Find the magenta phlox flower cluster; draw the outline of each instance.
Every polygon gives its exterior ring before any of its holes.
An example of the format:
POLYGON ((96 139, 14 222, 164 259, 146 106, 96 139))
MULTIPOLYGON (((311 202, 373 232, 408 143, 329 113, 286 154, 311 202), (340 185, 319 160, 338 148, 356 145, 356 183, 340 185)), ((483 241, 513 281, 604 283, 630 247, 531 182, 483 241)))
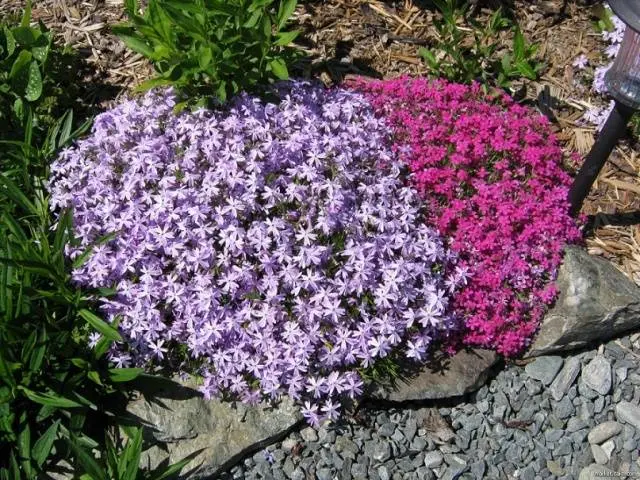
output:
POLYGON ((171 91, 152 92, 139 99, 127 101, 96 118, 91 135, 63 152, 53 165, 50 185, 52 209, 72 207, 78 246, 68 249, 72 259, 97 242, 87 262, 72 273, 76 282, 89 287, 115 287, 117 294, 101 301, 108 320, 119 318, 119 328, 128 342, 111 352, 112 359, 122 365, 155 365, 185 349, 191 361, 199 362, 206 396, 237 398, 250 403, 287 395, 302 405, 305 417, 312 423, 337 417, 341 399, 358 396, 364 387, 359 371, 394 351, 416 360, 424 360, 433 341, 446 337, 459 326, 449 310, 449 295, 466 280, 464 268, 455 267, 455 259, 436 232, 425 223, 420 195, 402 179, 400 163, 394 159, 388 128, 360 94, 345 90, 329 90, 300 81, 277 86, 278 103, 268 103, 244 94, 223 110, 173 114, 176 97, 171 91), (113 233, 113 238, 101 243, 100 238, 113 233))
POLYGON ((519 354, 530 342, 538 327, 546 308, 557 297, 553 282, 562 259, 564 244, 579 241, 580 231, 568 214, 567 193, 571 178, 561 169, 562 152, 545 118, 514 103, 508 96, 488 97, 478 85, 468 86, 418 79, 403 78, 389 81, 356 82, 355 89, 365 92, 378 112, 393 129, 398 153, 412 172, 413 181, 425 199, 429 223, 436 225, 441 234, 452 238, 451 248, 460 255, 460 265, 469 269, 470 281, 454 298, 454 310, 465 318, 466 328, 463 340, 468 344, 494 349, 505 355, 519 354))

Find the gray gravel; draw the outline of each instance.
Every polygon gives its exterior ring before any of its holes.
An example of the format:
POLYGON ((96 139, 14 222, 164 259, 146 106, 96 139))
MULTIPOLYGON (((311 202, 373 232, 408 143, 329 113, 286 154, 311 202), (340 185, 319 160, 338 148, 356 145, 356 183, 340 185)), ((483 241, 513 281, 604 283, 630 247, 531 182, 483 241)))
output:
POLYGON ((463 401, 427 407, 386 408, 371 406, 361 409, 357 419, 347 418, 342 424, 316 429, 306 428, 240 462, 223 475, 221 479, 328 480, 340 479, 393 480, 517 479, 524 480, 559 479, 587 480, 608 471, 640 477, 640 368, 640 335, 636 334, 603 345, 596 349, 562 357, 554 356, 538 358, 525 366, 508 365, 486 385, 463 401))

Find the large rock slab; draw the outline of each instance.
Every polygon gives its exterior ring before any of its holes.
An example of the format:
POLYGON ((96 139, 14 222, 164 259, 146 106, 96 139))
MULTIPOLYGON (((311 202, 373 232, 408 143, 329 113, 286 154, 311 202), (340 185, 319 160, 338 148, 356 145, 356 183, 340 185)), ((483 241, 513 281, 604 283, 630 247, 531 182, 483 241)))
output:
POLYGON ((239 403, 234 404, 215 400, 205 400, 197 391, 194 383, 168 381, 160 389, 156 388, 128 405, 127 411, 145 426, 145 438, 154 445, 143 453, 142 464, 152 468, 167 460, 174 463, 199 450, 201 451, 182 472, 190 472, 189 479, 209 478, 232 465, 240 458, 285 437, 301 420, 299 409, 286 399, 276 406, 263 405, 252 407, 239 403))
POLYGON ((640 328, 640 289, 605 259, 589 255, 585 250, 575 247, 566 247, 564 260, 556 283, 561 293, 555 305, 547 314, 542 323, 538 334, 526 355, 528 357, 581 348, 596 342, 600 342, 617 337, 630 330, 640 328))
POLYGON ((460 396, 480 388, 485 383, 492 368, 499 361, 499 357, 494 351, 479 349, 465 349, 450 358, 442 360, 435 364, 426 365, 406 379, 398 380, 395 386, 378 386, 371 394, 372 398, 396 402, 420 400, 432 400, 460 396))

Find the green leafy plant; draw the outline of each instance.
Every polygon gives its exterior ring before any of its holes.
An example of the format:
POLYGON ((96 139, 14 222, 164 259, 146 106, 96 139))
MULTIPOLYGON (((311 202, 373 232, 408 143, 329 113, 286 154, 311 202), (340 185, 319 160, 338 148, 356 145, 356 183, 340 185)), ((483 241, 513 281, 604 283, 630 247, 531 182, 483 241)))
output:
POLYGON ((31 4, 29 0, 19 25, 11 27, 7 25, 0 25, 0 122, 17 121, 22 122, 26 116, 26 112, 40 99, 43 93, 43 79, 52 43, 51 34, 41 22, 37 27, 30 26, 31 4))
POLYGON ((170 85, 185 91, 192 98, 205 99, 214 97, 221 101, 241 91, 254 91, 262 85, 275 80, 288 78, 288 64, 294 57, 292 50, 288 47, 298 34, 294 31, 286 31, 285 27, 296 6, 296 0, 150 0, 142 15, 138 14, 137 0, 127 0, 125 6, 131 22, 113 28, 114 32, 133 50, 143 55, 153 63, 158 75, 142 85, 141 90, 161 85, 170 85))
POLYGON ((67 442, 76 456, 79 466, 78 470, 83 473, 79 475, 80 480, 161 480, 169 478, 178 473, 194 458, 203 450, 198 450, 180 461, 172 465, 160 466, 153 470, 149 471, 140 468, 140 461, 143 448, 143 432, 141 428, 122 427, 126 437, 125 441, 117 428, 105 431, 105 455, 98 458, 84 446, 80 440, 74 436, 67 442))
POLYGON ((473 18, 467 17, 468 3, 455 0, 432 0, 442 16, 433 23, 439 36, 437 47, 429 48, 420 48, 419 53, 433 76, 446 78, 451 81, 466 83, 478 81, 484 85, 498 86, 508 88, 512 80, 523 77, 536 80, 542 65, 535 61, 536 46, 527 44, 520 29, 502 14, 501 9, 496 10, 487 22, 483 25, 473 18), (499 38, 499 33, 510 28, 513 33, 513 43, 512 52, 499 56, 501 45, 499 38))

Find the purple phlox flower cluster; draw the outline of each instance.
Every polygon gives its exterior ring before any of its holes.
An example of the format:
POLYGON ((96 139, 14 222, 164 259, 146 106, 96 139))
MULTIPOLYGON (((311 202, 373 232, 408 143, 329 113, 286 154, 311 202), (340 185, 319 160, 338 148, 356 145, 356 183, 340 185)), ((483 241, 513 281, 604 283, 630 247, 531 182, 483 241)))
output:
POLYGON ((204 378, 202 390, 206 397, 236 398, 250 404, 287 395, 303 406, 303 414, 312 425, 338 416, 341 400, 362 394, 361 370, 393 352, 419 361, 425 358, 433 341, 446 336, 459 325, 449 310, 450 294, 467 279, 435 230, 425 225, 418 193, 403 180, 400 163, 394 160, 387 127, 360 94, 338 89, 329 90, 300 81, 275 86, 280 102, 270 104, 248 95, 240 96, 223 111, 172 112, 177 100, 172 90, 150 92, 138 100, 130 100, 96 118, 91 136, 62 152, 52 167, 50 186, 52 209, 72 207, 78 244, 66 252, 73 259, 94 244, 89 260, 73 272, 74 281, 88 287, 115 287, 117 294, 100 300, 107 320, 116 321, 127 342, 110 351, 111 359, 119 365, 155 365, 176 357, 183 350, 204 378), (112 232, 115 238, 105 242, 99 240, 112 232))
MULTIPOLYGON (((613 59, 617 56, 623 39, 626 26, 617 16, 611 13, 611 18, 614 28, 610 31, 606 30, 602 32, 602 39, 609 44, 605 49, 605 53, 608 58, 613 59)), ((610 101, 607 107, 593 107, 587 110, 581 119, 586 122, 595 126, 598 132, 602 129, 607 118, 613 107, 613 101, 610 101)), ((614 63, 610 62, 605 65, 599 66, 594 69, 594 76, 592 86, 593 91, 601 95, 606 95, 607 91, 604 80, 607 72, 614 63)))
POLYGON ((585 112, 582 119, 596 126, 597 132, 601 131, 609 115, 613 109, 615 105, 615 100, 610 100, 607 107, 591 107, 585 112))
POLYGON ((589 62, 588 57, 584 54, 582 54, 577 57, 576 58, 572 64, 575 67, 581 70, 585 69, 587 66, 589 62))

